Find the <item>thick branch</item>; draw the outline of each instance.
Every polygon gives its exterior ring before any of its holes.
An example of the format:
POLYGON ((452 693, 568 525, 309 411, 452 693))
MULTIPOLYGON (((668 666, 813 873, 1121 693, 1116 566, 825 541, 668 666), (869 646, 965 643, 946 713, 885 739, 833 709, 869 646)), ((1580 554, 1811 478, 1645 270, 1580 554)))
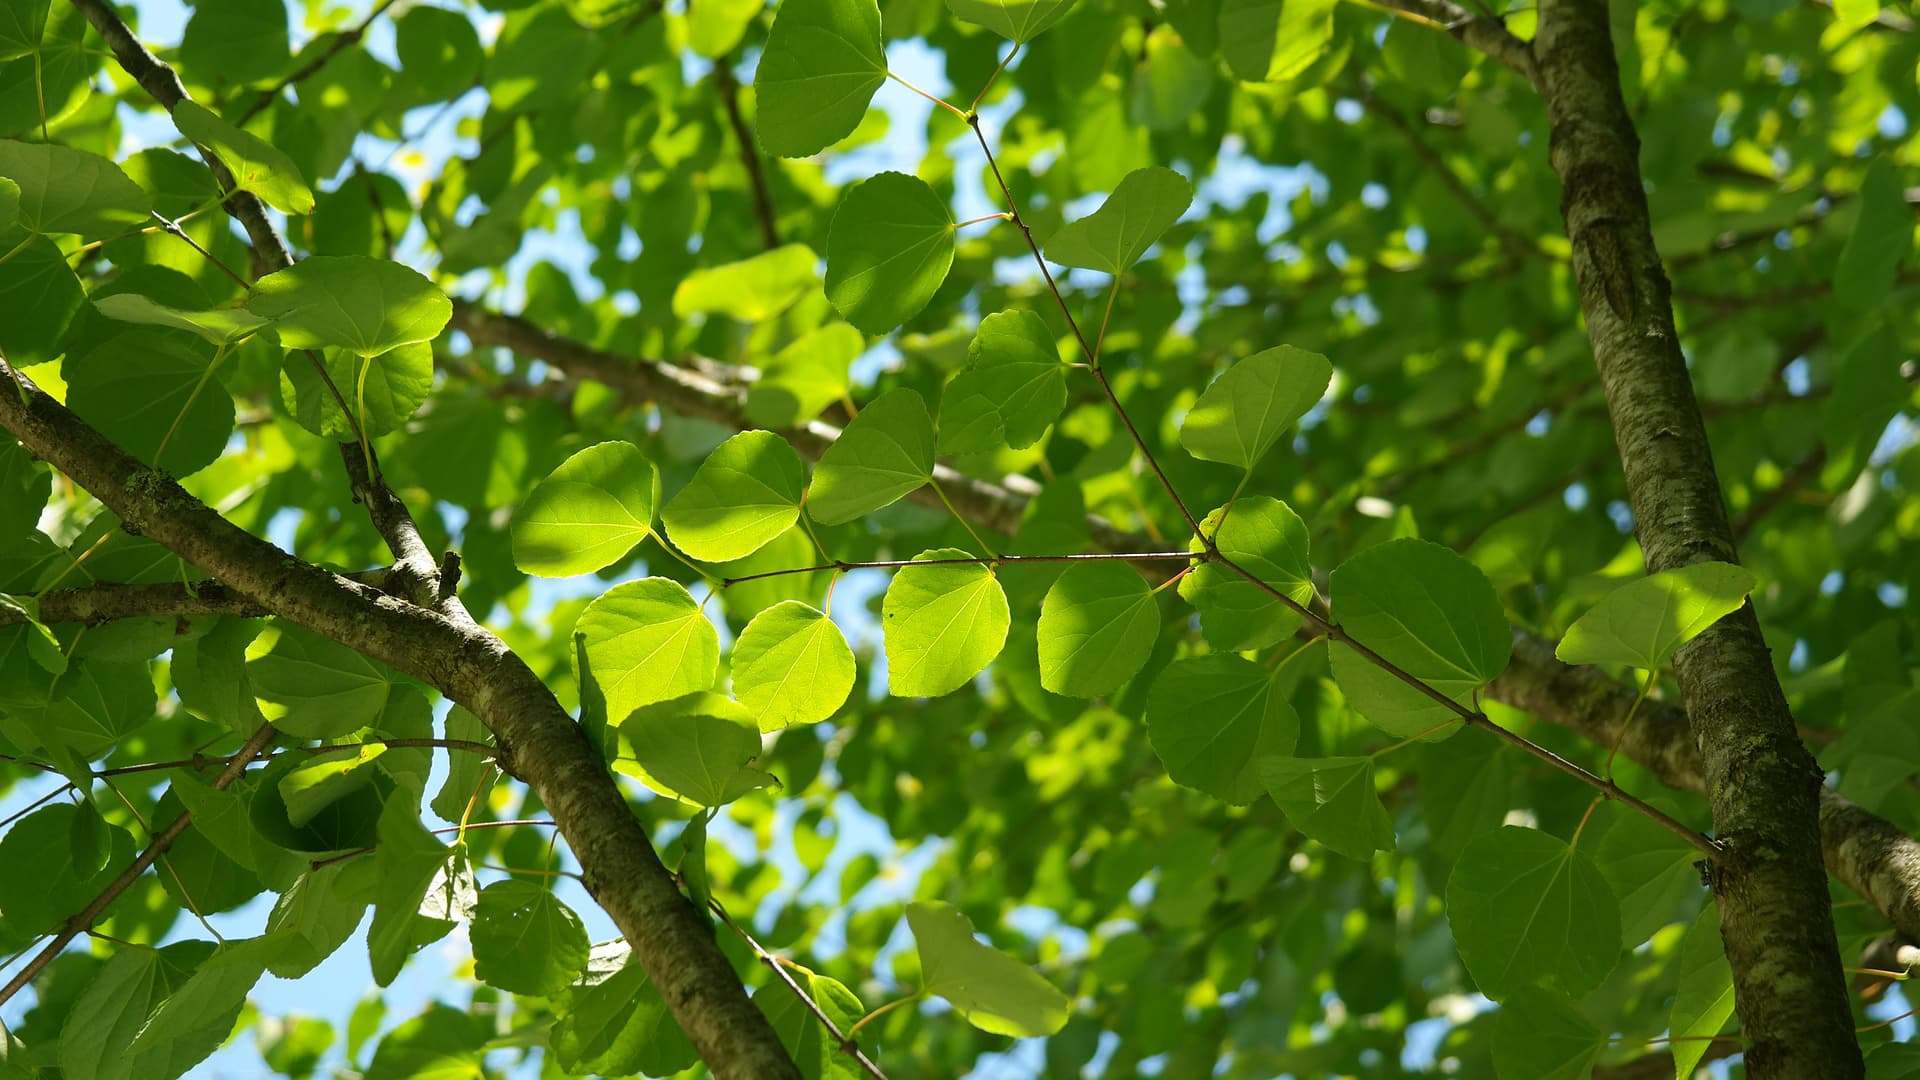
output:
MULTIPOLYGON (((621 391, 636 401, 653 401, 681 415, 705 419, 742 430, 757 427, 745 414, 746 387, 720 380, 676 364, 617 355, 552 333, 518 317, 495 314, 465 302, 456 301, 451 325, 478 346, 503 347, 523 357, 540 360, 576 379, 591 379, 621 391)), ((1009 476, 1002 485, 983 481, 942 465, 935 468, 934 479, 970 520, 1008 536, 1017 530, 1027 499, 1038 493, 1038 487, 1025 477, 1009 476)), ((817 420, 781 433, 804 455, 816 458, 841 434, 836 426, 817 420)), ((1147 550, 1151 542, 1118 529, 1102 518, 1088 516, 1094 545, 1110 551, 1147 550)), ((908 498, 937 510, 944 507, 935 491, 924 486, 908 498)))
POLYGON ((653 850, 649 838, 575 721, 521 659, 450 600, 444 615, 299 560, 232 524, 190 495, 166 474, 146 468, 0 360, 0 374, 15 385, 0 388, 0 424, 38 456, 48 461, 118 514, 124 522, 273 612, 421 679, 476 714, 496 736, 503 766, 528 783, 552 814, 582 867, 589 891, 619 927, 714 1075, 749 1080, 799 1076, 771 1027, 750 1000, 708 925, 679 890, 653 850))
MULTIPOLYGON (((1620 745, 1620 753, 1650 770, 1662 783, 1679 790, 1706 795, 1707 778, 1684 712, 1674 704, 1653 698, 1643 702, 1630 725, 1624 725, 1637 692, 1593 667, 1572 667, 1554 658, 1554 643, 1524 631, 1515 631, 1513 660, 1507 671, 1488 687, 1488 696, 1578 733, 1598 746, 1620 745)), ((1823 863, 1829 874, 1879 909, 1893 927, 1908 939, 1920 940, 1920 843, 1892 824, 1824 786, 1818 796, 1823 863)))
MULTIPOLYGON (((1640 542, 1650 573, 1707 560, 1738 561, 1708 440, 1677 338, 1669 288, 1654 241, 1638 160, 1639 140, 1621 93, 1605 0, 1542 0, 1536 46, 1539 82, 1551 124, 1551 162, 1563 185, 1562 205, 1587 326, 1611 415, 1640 542)), ((1823 775, 1800 740, 1751 605, 1724 619, 1680 651, 1675 666, 1704 773, 1717 834, 1730 852, 1713 879, 1742 1027, 1749 1035, 1748 1069, 1756 1078, 1851 1078, 1863 1072, 1821 864, 1819 795, 1823 775)))

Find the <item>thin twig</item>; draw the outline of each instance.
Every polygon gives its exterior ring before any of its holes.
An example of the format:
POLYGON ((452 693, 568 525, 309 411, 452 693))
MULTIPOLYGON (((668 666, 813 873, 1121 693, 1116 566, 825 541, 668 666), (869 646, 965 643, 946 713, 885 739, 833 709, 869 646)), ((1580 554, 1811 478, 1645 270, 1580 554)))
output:
POLYGON ((1204 557, 1198 553, 1164 551, 1131 553, 1100 552, 1071 554, 1005 555, 908 560, 841 561, 811 566, 789 568, 722 579, 721 584, 725 587, 746 582, 791 575, 860 569, 894 569, 921 566, 956 565, 983 565, 991 567, 1024 563, 1109 562, 1175 560, 1190 560, 1204 557))
POLYGON ((781 960, 770 953, 751 935, 735 921, 718 901, 709 898, 708 907, 748 945, 760 962, 776 975, 826 1029, 835 1046, 840 1052, 849 1056, 874 1080, 888 1080, 878 1065, 868 1058, 853 1039, 850 1032, 844 1033, 811 996, 803 990, 787 971, 781 960))
POLYGON ((741 110, 738 99, 739 87, 729 65, 729 58, 722 57, 714 61, 712 71, 716 92, 722 103, 737 144, 742 162, 749 179, 755 206, 756 216, 764 248, 770 251, 781 244, 777 223, 777 213, 768 182, 753 136, 741 110))
POLYGON ((336 35, 323 52, 271 88, 261 92, 242 115, 234 121, 235 127, 242 127, 288 89, 317 73, 336 56, 359 42, 374 22, 395 4, 396 0, 381 0, 360 23, 336 35))
MULTIPOLYGON (((190 812, 183 812, 153 837, 141 855, 82 910, 70 918, 45 946, 0 991, 1 1005, 34 979, 65 947, 73 938, 88 930, 107 908, 153 864, 190 825, 190 812)), ((223 790, 241 776, 247 764, 278 734, 271 724, 263 724, 254 732, 222 773, 210 783, 213 790, 223 790)))

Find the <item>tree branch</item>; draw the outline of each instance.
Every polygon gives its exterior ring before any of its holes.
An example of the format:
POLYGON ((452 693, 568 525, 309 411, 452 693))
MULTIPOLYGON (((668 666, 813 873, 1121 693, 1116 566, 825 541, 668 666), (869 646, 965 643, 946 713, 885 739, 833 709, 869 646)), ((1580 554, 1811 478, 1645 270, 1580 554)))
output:
POLYGON ((749 999, 711 930, 662 866, 646 833, 580 728, 523 660, 449 598, 442 612, 399 599, 296 558, 237 527, 194 498, 169 476, 136 461, 0 359, 0 374, 14 385, 0 390, 0 425, 141 532, 264 608, 418 678, 475 713, 496 736, 502 767, 527 783, 552 813, 584 871, 587 888, 619 927, 714 1075, 725 1078, 793 1078, 799 1075, 770 1025, 749 999))
MULTIPOLYGON (((1702 417, 1678 341, 1668 283, 1655 245, 1638 159, 1639 141, 1621 92, 1605 0, 1542 0, 1536 47, 1539 82, 1551 125, 1550 161, 1563 186, 1562 204, 1585 320, 1607 398, 1642 551, 1650 574, 1706 560, 1738 562, 1702 417)), ((1823 774, 1800 741, 1751 603, 1683 647, 1674 661, 1704 771, 1717 836, 1730 848, 1713 878, 1742 1027, 1752 1037, 1747 1066, 1758 1079, 1856 1077, 1863 1071, 1822 868, 1819 803, 1823 774)))
POLYGON ((763 165, 749 126, 744 117, 738 101, 739 86, 725 56, 713 62, 712 74, 717 94, 721 101, 740 153, 741 160, 749 179, 758 223, 764 248, 772 250, 781 244, 777 221, 777 213, 763 165))
MULTIPOLYGON (((1516 631, 1512 665, 1488 687, 1488 696, 1578 733, 1596 745, 1620 745, 1620 753, 1650 770, 1664 785, 1706 796, 1709 784, 1684 711, 1672 703, 1652 698, 1642 702, 1631 725, 1625 724, 1637 692, 1593 667, 1571 667, 1554 658, 1554 643, 1524 631, 1516 631)), ((1920 844, 1891 823, 1824 786, 1819 791, 1819 822, 1824 865, 1830 875, 1873 904, 1896 930, 1911 939, 1920 940, 1920 844)))
MULTIPOLYGON (((145 850, 81 911, 70 918, 52 938, 0 991, 1 1005, 29 983, 61 953, 71 940, 90 929, 111 904, 166 852, 191 823, 191 813, 184 811, 154 835, 145 850)), ((278 732, 270 724, 261 724, 210 785, 214 790, 221 790, 231 785, 278 732)))

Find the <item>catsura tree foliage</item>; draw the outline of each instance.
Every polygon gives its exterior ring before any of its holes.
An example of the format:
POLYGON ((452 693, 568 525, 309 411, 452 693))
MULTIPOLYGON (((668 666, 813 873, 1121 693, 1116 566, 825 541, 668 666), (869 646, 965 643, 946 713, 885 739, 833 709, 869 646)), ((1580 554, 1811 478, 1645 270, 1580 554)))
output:
POLYGON ((335 6, 200 0, 177 30, 152 26, 167 4, 0 0, 0 946, 4 1076, 175 1077, 220 1051, 282 1075, 1130 1076, 1684 1076, 1723 1058, 1755 1077, 1916 1076, 1898 991, 1920 934, 1915 651, 1907 598, 1920 579, 1910 195, 1919 39, 1907 10, 1863 0, 1543 0, 1540 6, 1314 0, 499 0, 335 6), (267 1014, 248 1000, 267 979, 300 980, 342 948, 362 953, 374 987, 356 1007, 267 1014), (458 957, 433 1004, 390 1014, 382 992, 409 966, 443 962, 458 957))

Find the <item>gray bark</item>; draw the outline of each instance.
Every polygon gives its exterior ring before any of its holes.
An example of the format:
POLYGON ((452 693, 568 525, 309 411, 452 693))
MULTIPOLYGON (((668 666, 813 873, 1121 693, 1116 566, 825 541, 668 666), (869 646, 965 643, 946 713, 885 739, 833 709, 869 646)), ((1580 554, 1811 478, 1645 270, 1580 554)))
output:
MULTIPOLYGON (((1538 80, 1551 125, 1551 163, 1562 181, 1562 204, 1584 315, 1606 397, 1647 569, 1657 572, 1709 560, 1738 562, 1703 422, 1677 338, 1667 280, 1655 247, 1639 168, 1637 135, 1621 92, 1605 0, 1542 0, 1535 49, 1538 80)), ((1712 876, 1752 1077, 1800 1080, 1859 1077, 1863 1069, 1830 911, 1820 847, 1820 770, 1800 741, 1751 605, 1724 619, 1679 652, 1675 664, 1719 839, 1728 845, 1712 876)))

